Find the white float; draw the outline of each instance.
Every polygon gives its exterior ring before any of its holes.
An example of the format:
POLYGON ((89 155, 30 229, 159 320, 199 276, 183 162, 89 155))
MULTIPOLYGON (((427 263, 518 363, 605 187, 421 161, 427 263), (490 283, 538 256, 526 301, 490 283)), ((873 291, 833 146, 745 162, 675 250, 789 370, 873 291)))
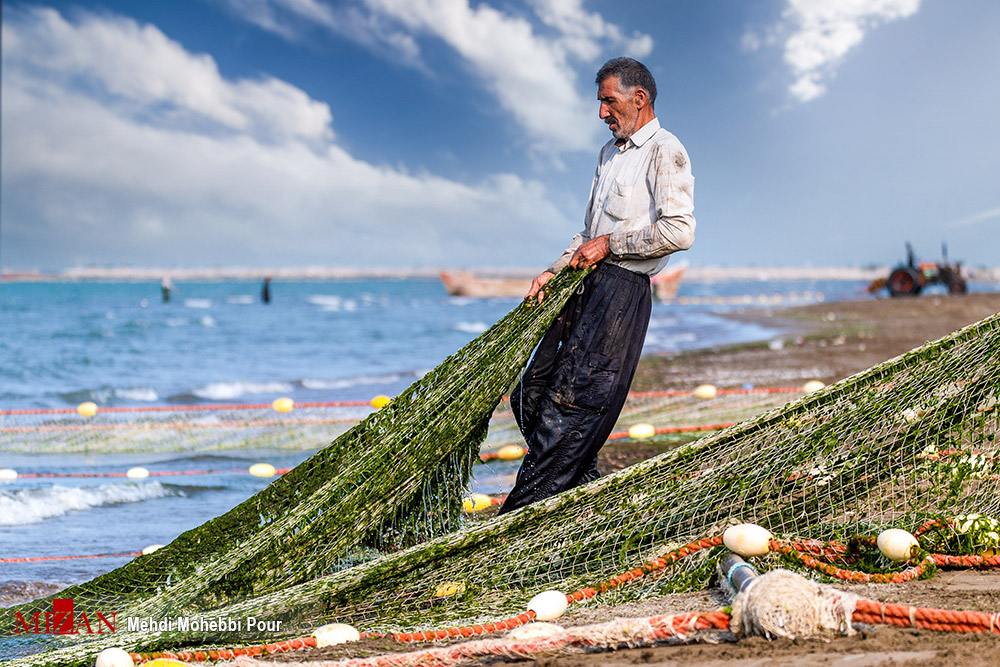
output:
POLYGON ((126 477, 132 479, 144 479, 149 477, 149 473, 148 469, 140 466, 129 468, 126 473, 126 477))
POLYGON ((802 388, 805 393, 812 393, 819 390, 823 389, 826 385, 822 382, 817 380, 810 380, 805 383, 802 388))
POLYGON ((147 555, 153 553, 158 550, 165 546, 161 544, 150 544, 141 550, 142 555, 147 555))
POLYGON ((548 590, 535 595, 529 602, 527 607, 529 611, 534 611, 536 620, 543 621, 551 621, 562 616, 568 606, 568 602, 565 594, 556 590, 548 590))
POLYGON ((312 633, 316 640, 316 647, 319 648, 337 645, 349 642, 358 641, 360 638, 360 633, 351 625, 340 623, 334 623, 322 626, 318 628, 312 633))
POLYGON ((768 530, 756 524, 744 523, 727 528, 723 535, 723 543, 727 548, 741 556, 746 557, 766 555, 770 551, 769 543, 773 536, 768 530))
POLYGON ((18 479, 18 474, 16 470, 9 468, 0 468, 0 481, 12 481, 18 479))
POLYGON ((112 647, 102 650, 96 657, 95 667, 133 667, 134 663, 129 653, 118 647, 112 647))
POLYGON ((702 384, 695 388, 694 395, 698 398, 706 400, 715 398, 717 394, 717 388, 711 384, 702 384))
POLYGON ((909 560, 913 552, 913 547, 917 547, 919 543, 913 535, 905 530, 893 528, 882 531, 877 538, 877 546, 881 553, 887 558, 893 561, 900 562, 909 560))
POLYGON ((273 465, 266 463, 257 463, 250 466, 248 471, 250 475, 260 477, 271 477, 276 474, 276 470, 273 465))

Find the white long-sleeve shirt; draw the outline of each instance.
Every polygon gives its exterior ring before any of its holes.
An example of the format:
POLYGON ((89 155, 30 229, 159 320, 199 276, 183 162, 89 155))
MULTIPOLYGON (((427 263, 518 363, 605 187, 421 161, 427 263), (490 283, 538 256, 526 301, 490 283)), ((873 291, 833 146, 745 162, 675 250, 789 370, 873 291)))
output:
POLYGON ((575 236, 571 244, 548 270, 555 273, 565 267, 581 243, 608 234, 611 254, 605 261, 638 273, 654 275, 666 265, 668 254, 689 248, 693 243, 696 223, 693 214, 693 190, 694 182, 687 153, 680 141, 654 119, 635 132, 619 147, 613 138, 601 150, 599 162, 592 185, 583 230, 575 236))

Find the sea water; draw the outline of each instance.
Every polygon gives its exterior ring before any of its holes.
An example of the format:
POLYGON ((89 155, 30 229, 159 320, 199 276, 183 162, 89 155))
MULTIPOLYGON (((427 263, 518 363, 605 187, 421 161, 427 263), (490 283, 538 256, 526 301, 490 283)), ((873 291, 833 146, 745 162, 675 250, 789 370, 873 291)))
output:
MULTIPOLYGON (((169 302, 162 301, 159 283, 66 282, 0 283, 0 410, 70 409, 87 400, 102 406, 139 406, 265 403, 286 395, 297 402, 367 400, 378 394, 394 395, 517 306, 518 300, 450 298, 437 280, 273 281, 270 303, 262 303, 258 282, 175 283, 169 302)), ((138 480, 93 477, 20 479, 0 485, 0 559, 38 558, 136 552, 151 544, 167 544, 182 532, 220 515, 272 481, 245 474, 248 465, 263 460, 279 468, 293 467, 314 452, 245 451, 98 455, 14 454, 0 450, 0 467, 27 473, 116 473, 138 465, 156 471, 215 470, 211 474, 138 480)), ((856 282, 755 282, 685 283, 679 293, 697 305, 654 304, 645 353, 662 353, 771 338, 782 332, 724 318, 727 309, 747 306, 706 303, 718 298, 730 304, 736 298, 810 293, 807 299, 863 298, 864 284, 856 282)), ((0 563, 0 600, 22 582, 62 585, 81 582, 127 563, 128 556, 0 563)), ((510 488, 517 461, 477 470, 474 491, 496 493, 510 488)))

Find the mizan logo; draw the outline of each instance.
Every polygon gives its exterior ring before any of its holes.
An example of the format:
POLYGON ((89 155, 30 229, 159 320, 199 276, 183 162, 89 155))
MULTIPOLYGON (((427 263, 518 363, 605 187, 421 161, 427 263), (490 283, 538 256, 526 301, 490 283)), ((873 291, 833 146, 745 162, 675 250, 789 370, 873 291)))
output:
POLYGON ((15 622, 14 633, 19 634, 23 633, 68 635, 81 634, 102 634, 107 631, 114 634, 116 612, 110 612, 110 621, 103 613, 98 612, 91 617, 85 612, 74 613, 74 599, 53 599, 52 611, 36 612, 26 619, 21 612, 15 612, 15 622))

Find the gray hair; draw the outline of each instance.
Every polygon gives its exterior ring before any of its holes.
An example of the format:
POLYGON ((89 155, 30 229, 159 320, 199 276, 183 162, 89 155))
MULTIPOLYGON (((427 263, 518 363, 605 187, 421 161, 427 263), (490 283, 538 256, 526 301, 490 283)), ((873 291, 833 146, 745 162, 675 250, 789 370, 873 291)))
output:
POLYGON ((597 72, 595 82, 598 86, 606 79, 613 76, 618 78, 619 86, 622 90, 629 89, 642 88, 648 95, 651 109, 653 107, 657 94, 655 80, 644 64, 630 57, 618 57, 607 61, 597 72))

